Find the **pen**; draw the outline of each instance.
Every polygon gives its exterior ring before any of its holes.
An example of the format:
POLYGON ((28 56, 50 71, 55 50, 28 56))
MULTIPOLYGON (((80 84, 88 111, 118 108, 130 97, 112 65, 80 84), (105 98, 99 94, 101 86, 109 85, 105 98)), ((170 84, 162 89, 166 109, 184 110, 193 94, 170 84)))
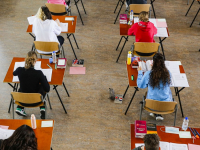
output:
POLYGON ((57 64, 55 62, 55 69, 57 69, 57 64))
POLYGON ((192 129, 196 136, 195 136, 198 140, 199 138, 199 136, 198 136, 196 131, 192 128, 192 129))
POLYGON ((193 133, 193 134, 195 138, 195 134, 189 126, 190 131, 193 133))
POLYGON ((198 130, 194 129, 198 135, 199 137, 200 135, 197 131, 198 130))
POLYGON ((131 78, 132 82, 134 79, 134 75, 132 75, 131 78))
POLYGON ((49 67, 50 68, 52 69, 52 67, 47 64, 49 67))

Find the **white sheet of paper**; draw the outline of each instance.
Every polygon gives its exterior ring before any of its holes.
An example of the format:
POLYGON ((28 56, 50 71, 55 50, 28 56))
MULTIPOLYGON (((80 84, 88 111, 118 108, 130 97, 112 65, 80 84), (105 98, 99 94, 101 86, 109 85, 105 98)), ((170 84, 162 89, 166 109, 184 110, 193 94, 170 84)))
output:
POLYGON ((181 144, 172 143, 168 144, 170 145, 170 150, 188 150, 187 144, 181 144))
POLYGON ((52 74, 52 69, 41 69, 41 70, 46 77, 48 82, 51 82, 52 74))
POLYGON ((65 65, 65 59, 58 59, 58 65, 65 65))
POLYGON ((68 32, 68 23, 60 23, 62 33, 63 32, 68 32))
POLYGON ((65 20, 68 21, 74 21, 74 17, 65 17, 65 20))
POLYGON ((171 127, 169 127, 165 126, 165 132, 168 133, 179 134, 179 128, 171 127))
POLYGON ((28 21, 30 25, 32 25, 36 17, 37 16, 31 16, 27 18, 28 21))
POLYGON ((180 131, 179 133, 179 137, 182 138, 192 138, 191 135, 190 131, 180 131))
POLYGON ((135 143, 135 147, 144 146, 144 143, 135 143))
POLYGON ((157 26, 156 19, 154 18, 149 18, 149 21, 153 23, 156 28, 157 28, 157 26))
POLYGON ((166 22, 166 19, 157 19, 159 23, 160 22, 166 22))
POLYGON ((158 37, 168 37, 168 33, 166 28, 157 28, 157 34, 153 36, 158 37))
POLYGON ((41 70, 41 61, 36 61, 34 68, 36 70, 41 70))
POLYGON ((161 141, 160 140, 159 145, 161 149, 162 150, 169 150, 169 142, 165 142, 161 141))
POLYGON ((181 62, 179 61, 165 61, 165 64, 168 70, 172 73, 180 73, 179 65, 181 65, 181 62))
POLYGON ((0 139, 6 139, 10 137, 13 133, 15 130, 3 129, 0 128, 0 139))
POLYGON ((53 121, 42 121, 41 127, 53 127, 53 121))
POLYGON ((139 18, 138 17, 134 17, 134 23, 135 23, 139 22, 139 18))
POLYGON ((188 81, 186 75, 187 74, 181 73, 179 74, 173 73, 172 76, 175 88, 176 87, 189 87, 188 81))

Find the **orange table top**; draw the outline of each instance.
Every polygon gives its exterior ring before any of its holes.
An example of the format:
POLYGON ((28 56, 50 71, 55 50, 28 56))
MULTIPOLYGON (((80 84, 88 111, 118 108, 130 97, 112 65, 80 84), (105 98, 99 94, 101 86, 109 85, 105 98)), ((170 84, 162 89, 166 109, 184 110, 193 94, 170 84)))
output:
MULTIPOLYGON (((162 132, 163 131, 165 131, 165 126, 161 126, 157 126, 157 131, 159 138, 160 136, 160 141, 171 142, 171 143, 184 144, 192 144, 200 145, 200 139, 195 139, 193 144, 193 140, 191 137, 191 139, 187 138, 179 138, 179 134, 174 134, 162 132), (159 129, 162 127, 164 127, 161 130, 159 129)), ((134 124, 130 124, 131 130, 131 150, 135 148, 135 143, 144 143, 142 139, 140 138, 135 138, 135 126, 134 124)), ((197 131, 198 132, 200 133, 200 128, 195 128, 197 131)), ((190 131, 189 128, 188 131, 190 131)), ((173 121, 172 122, 173 124, 173 121)), ((192 136, 192 133, 191 134, 192 136)))
MULTIPOLYGON (((132 25, 124 24, 119 24, 120 26, 120 36, 129 36, 128 33, 129 27, 130 29, 132 25)), ((166 28, 168 33, 168 35, 169 37, 169 33, 168 28, 166 28)), ((127 18, 127 23, 129 20, 129 18, 127 18)), ((131 24, 134 24, 134 20, 133 23, 131 24)), ((131 36, 132 36, 132 35, 131 34, 131 36)))
MULTIPOLYGON (((61 32, 64 33, 75 33, 77 18, 77 16, 53 16, 52 14, 52 19, 54 20, 59 19, 61 23, 68 23, 68 32, 61 32), (65 18, 69 17, 68 18, 74 17, 73 25, 72 22, 73 21, 65 21, 65 18)), ((26 32, 30 32, 31 34, 32 30, 32 25, 29 25, 26 32)))
MULTIPOLYGON (((50 68, 46 65, 49 64, 53 70, 52 71, 52 77, 51 82, 48 83, 51 85, 62 85, 65 71, 65 69, 55 69, 55 64, 51 64, 49 63, 49 59, 39 59, 36 61, 41 61, 41 68, 44 69, 48 69, 50 68)), ((3 82, 6 83, 18 83, 16 82, 12 82, 13 78, 13 73, 15 62, 20 62, 25 61, 25 58, 14 57, 12 61, 5 77, 3 82)))
MULTIPOLYGON (((38 150, 50 150, 51 146, 52 137, 53 133, 53 127, 45 127, 41 127, 41 122, 44 121, 51 121, 49 120, 36 120, 37 127, 38 128, 34 129, 35 134, 37 138, 38 150)), ((26 124, 27 125, 31 127, 31 120, 26 120, 22 119, 24 120, 12 119, 0 119, 0 125, 10 126, 9 127, 9 129, 11 129, 15 130, 22 125, 26 124)), ((53 125, 54 127, 54 119, 53 121, 53 125)))
MULTIPOLYGON (((137 68, 132 68, 131 65, 127 65, 128 78, 129 82, 129 86, 132 86, 137 87, 137 81, 138 73, 137 68), (134 80, 131 80, 131 76, 133 75, 134 76, 134 80)), ((182 65, 179 66, 180 72, 181 73, 185 73, 185 72, 182 65)))

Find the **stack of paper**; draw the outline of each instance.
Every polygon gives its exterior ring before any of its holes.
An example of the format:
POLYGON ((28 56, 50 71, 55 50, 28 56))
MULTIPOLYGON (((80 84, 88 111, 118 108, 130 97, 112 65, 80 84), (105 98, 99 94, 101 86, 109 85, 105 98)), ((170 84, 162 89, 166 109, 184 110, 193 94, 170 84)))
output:
POLYGON ((12 135, 15 130, 1 129, 0 127, 0 139, 7 139, 8 138, 12 135))
POLYGON ((200 150, 200 145, 190 144, 188 144, 188 149, 191 150, 200 150))

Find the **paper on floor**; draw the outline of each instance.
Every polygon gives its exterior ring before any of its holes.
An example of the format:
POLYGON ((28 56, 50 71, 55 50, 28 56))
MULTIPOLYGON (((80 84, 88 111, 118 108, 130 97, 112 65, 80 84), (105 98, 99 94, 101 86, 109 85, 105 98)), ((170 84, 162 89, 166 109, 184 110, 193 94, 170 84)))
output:
POLYGON ((85 74, 86 70, 86 68, 84 67, 70 67, 70 71, 69 74, 85 74))

